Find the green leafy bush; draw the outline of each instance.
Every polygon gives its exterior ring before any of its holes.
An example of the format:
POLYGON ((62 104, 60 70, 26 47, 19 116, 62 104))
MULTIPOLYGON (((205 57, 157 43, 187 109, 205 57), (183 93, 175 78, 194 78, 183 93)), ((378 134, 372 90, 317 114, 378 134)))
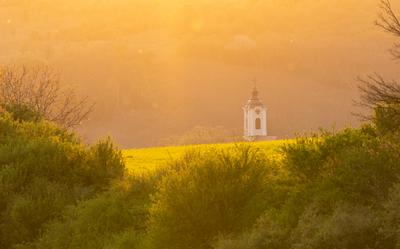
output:
POLYGON ((159 185, 158 190, 153 199, 153 205, 150 211, 149 234, 149 248, 209 248, 216 236, 225 234, 241 232, 245 228, 251 225, 262 212, 265 207, 258 207, 259 202, 263 202, 263 190, 267 183, 267 176, 270 170, 263 154, 248 146, 240 146, 222 151, 215 149, 210 149, 206 151, 192 151, 183 158, 173 163, 159 185))
POLYGON ((380 231, 380 237, 385 239, 380 241, 382 248, 400 248, 400 184, 397 182, 391 190, 388 198, 384 204, 383 203, 383 208, 381 212, 381 219, 382 223, 380 231))
POLYGON ((326 214, 319 205, 310 205, 300 217, 298 226, 292 233, 292 239, 293 243, 291 248, 296 249, 304 248, 315 249, 320 248, 333 249, 337 248, 350 249, 379 248, 375 246, 378 238, 379 221, 375 212, 369 208, 352 204, 347 204, 338 204, 331 214, 326 214))
POLYGON ((42 115, 39 113, 34 111, 33 109, 26 105, 20 104, 1 104, 2 108, 7 112, 12 115, 13 118, 18 121, 39 121, 42 119, 42 115))
POLYGON ((282 169, 287 170, 287 175, 280 174, 280 181, 275 183, 282 187, 286 186, 288 193, 281 196, 284 200, 280 208, 266 206, 266 214, 262 216, 253 228, 238 236, 233 234, 224 236, 215 244, 215 248, 222 249, 232 248, 237 249, 296 248, 396 248, 400 240, 398 233, 399 228, 398 203, 398 187, 391 188, 397 184, 400 177, 400 140, 397 132, 380 133, 375 126, 368 125, 358 129, 346 129, 336 134, 326 133, 310 138, 302 138, 292 143, 286 145, 281 149, 283 159, 280 163, 282 169))
POLYGON ((117 248, 122 249, 139 248, 141 242, 145 232, 148 215, 148 206, 150 202, 149 196, 154 190, 154 183, 152 177, 130 177, 113 187, 109 190, 91 199, 80 202, 77 206, 72 206, 59 218, 46 225, 44 232, 40 239, 34 243, 24 247, 19 247, 26 249, 30 248, 43 249, 53 248, 84 249, 100 249, 117 248))
POLYGON ((377 106, 375 109, 374 122, 379 131, 383 133, 390 132, 398 131, 400 127, 400 120, 398 114, 400 108, 398 104, 396 105, 391 104, 393 105, 381 106, 377 106))
POLYGON ((290 243, 289 242, 290 233, 284 224, 280 224, 275 221, 269 214, 263 214, 258 220, 253 229, 250 230, 235 238, 236 237, 229 236, 223 237, 215 243, 214 248, 223 249, 254 249, 259 248, 278 249, 282 249, 289 248, 290 243))
POLYGON ((43 228, 44 224, 60 216, 66 206, 76 204, 79 200, 84 200, 109 187, 111 182, 122 177, 124 170, 124 166, 121 154, 117 151, 109 140, 102 141, 91 147, 84 146, 75 135, 52 124, 44 121, 27 121, 15 120, 11 115, 5 114, 0 117, 0 248, 10 248, 14 245, 32 242, 39 236, 43 228))

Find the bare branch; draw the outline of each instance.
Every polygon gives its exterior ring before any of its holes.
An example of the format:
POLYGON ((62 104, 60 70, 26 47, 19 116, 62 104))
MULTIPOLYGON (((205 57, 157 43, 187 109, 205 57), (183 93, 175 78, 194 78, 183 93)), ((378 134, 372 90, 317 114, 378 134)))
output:
POLYGON ((57 123, 67 128, 73 128, 79 125, 86 119, 93 109, 93 104, 90 104, 87 97, 79 98, 73 90, 63 88, 61 84, 59 75, 49 67, 45 65, 25 66, 27 65, 17 66, 13 66, 5 66, 0 68, 0 104, 7 105, 27 106, 47 119, 57 123))
MULTIPOLYGON (((395 36, 396 37, 400 38, 400 18, 394 11, 390 1, 388 0, 381 0, 380 3, 380 12, 378 15, 378 19, 375 23, 378 27, 382 28, 385 31, 395 36)), ((400 59, 400 44, 396 42, 390 51, 394 59, 400 59)))
MULTIPOLYGON (((381 75, 376 74, 370 75, 365 78, 358 78, 359 83, 358 87, 360 92, 361 101, 357 103, 359 105, 368 109, 374 109, 377 107, 384 107, 393 109, 393 113, 400 116, 400 111, 398 107, 400 106, 400 85, 395 81, 385 81, 381 75)), ((371 116, 365 116, 361 114, 357 114, 362 118, 371 120, 371 116)))

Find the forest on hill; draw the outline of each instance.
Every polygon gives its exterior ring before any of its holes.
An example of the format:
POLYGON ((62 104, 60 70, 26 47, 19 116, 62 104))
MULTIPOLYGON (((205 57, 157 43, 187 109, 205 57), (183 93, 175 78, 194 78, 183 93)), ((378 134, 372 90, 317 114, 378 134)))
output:
POLYGON ((64 83, 80 89, 83 95, 88 95, 97 106, 90 120, 79 129, 88 140, 93 141, 105 134, 112 134, 121 146, 125 148, 161 145, 170 138, 191 130, 193 126, 214 127, 220 126, 228 130, 239 130, 242 125, 241 107, 248 98, 254 77, 258 77, 260 94, 269 110, 271 134, 282 137, 292 137, 294 133, 330 126, 335 123, 338 128, 359 123, 350 113, 354 108, 352 100, 358 97, 355 82, 355 77, 379 71, 390 77, 398 77, 397 68, 385 54, 392 41, 372 25, 377 16, 378 4, 377 0, 317 0, 251 0, 247 1, 235 0, 207 1, 201 0, 180 1, 138 0, 97 1, 93 0, 0 0, 1 63, 42 62, 53 66, 61 72, 64 83))

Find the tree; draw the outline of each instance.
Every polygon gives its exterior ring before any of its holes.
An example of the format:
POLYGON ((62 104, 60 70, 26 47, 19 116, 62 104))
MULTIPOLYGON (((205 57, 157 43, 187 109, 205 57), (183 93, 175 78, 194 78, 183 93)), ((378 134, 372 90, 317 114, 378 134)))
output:
MULTIPOLYGON (((65 88, 61 84, 59 74, 54 71, 51 67, 41 64, 36 65, 7 65, 0 68, 0 104, 3 109, 12 113, 18 117, 22 116, 25 117, 27 113, 22 110, 28 110, 35 113, 43 118, 56 123, 66 128, 73 128, 81 124, 88 116, 92 110, 93 105, 89 103, 87 97, 79 98, 74 90, 65 88)), ((30 113, 29 117, 33 116, 30 113)))
POLYGON ((386 117, 384 118, 393 121, 397 121, 400 125, 400 84, 394 80, 390 81, 385 80, 381 75, 376 74, 374 75, 370 75, 365 78, 359 78, 359 89, 361 96, 361 106, 374 110, 374 117, 366 116, 362 116, 366 119, 374 119, 375 122, 379 122, 379 118, 386 117), (386 115, 380 115, 384 113, 386 115))
MULTIPOLYGON (((381 11, 379 14, 379 18, 378 19, 375 23, 378 27, 382 28, 385 31, 393 35, 398 38, 400 38, 400 21, 399 17, 395 12, 389 0, 381 0, 380 3, 381 3, 380 7, 381 11)), ((395 41, 394 45, 390 51, 394 58, 395 59, 400 59, 400 43, 395 41)))
MULTIPOLYGON (((361 100, 359 104, 364 107, 374 110, 374 115, 370 116, 360 115, 362 118, 375 121, 377 125, 382 124, 391 124, 390 130, 400 128, 400 84, 394 80, 388 81, 378 74, 374 75, 369 75, 364 78, 359 78, 359 88, 361 95, 361 100)), ((381 0, 379 17, 375 24, 382 29, 400 39, 400 20, 398 16, 395 12, 389 0, 381 0)), ((395 60, 400 60, 400 43, 396 42, 390 50, 390 52, 395 60)))

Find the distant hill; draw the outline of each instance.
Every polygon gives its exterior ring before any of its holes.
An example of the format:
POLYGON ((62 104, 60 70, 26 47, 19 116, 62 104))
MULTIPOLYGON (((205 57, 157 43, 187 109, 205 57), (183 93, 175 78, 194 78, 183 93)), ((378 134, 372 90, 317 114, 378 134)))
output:
POLYGON ((355 85, 355 77, 380 71, 389 77, 398 77, 397 67, 386 53, 393 42, 389 36, 380 32, 373 24, 378 12, 378 0, 319 0, 250 0, 192 1, 134 0, 99 1, 95 0, 2 0, 0 4, 0 63, 45 62, 59 69, 65 82, 74 85, 96 102, 96 110, 91 120, 82 127, 81 133, 91 141, 105 133, 109 133, 124 147, 153 146, 163 139, 190 131, 195 126, 212 127, 221 126, 227 129, 240 129, 242 125, 241 106, 248 96, 254 76, 258 78, 260 93, 269 110, 270 133, 283 137, 291 137, 295 132, 333 126, 342 127, 349 124, 357 125, 357 119, 350 114, 354 110, 353 101, 358 95, 355 85))

